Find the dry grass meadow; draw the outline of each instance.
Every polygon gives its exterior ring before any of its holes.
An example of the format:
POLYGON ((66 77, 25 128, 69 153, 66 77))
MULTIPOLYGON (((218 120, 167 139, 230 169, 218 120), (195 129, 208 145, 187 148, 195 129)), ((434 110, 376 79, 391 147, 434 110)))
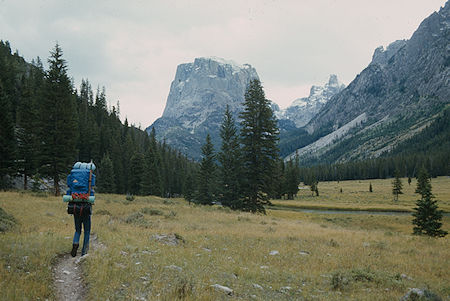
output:
MULTIPOLYGON (((94 207, 92 231, 97 235, 100 246, 90 252, 83 262, 83 274, 88 287, 88 300, 226 300, 230 299, 253 300, 398 300, 412 287, 427 288, 445 299, 450 297, 450 251, 449 237, 437 239, 412 235, 411 215, 329 214, 307 213, 283 210, 268 210, 267 215, 257 215, 230 211, 219 206, 205 207, 187 204, 183 199, 164 199, 156 197, 138 197, 133 201, 127 201, 123 195, 103 195, 99 194, 94 207), (213 287, 216 283, 230 288, 234 291, 229 295, 213 287)), ((0 192, 0 207, 16 218, 17 224, 14 228, 0 235, 0 300, 51 300, 55 298, 51 267, 59 254, 70 252, 73 229, 73 222, 60 198, 23 192, 0 192)), ((295 201, 276 201, 277 205, 302 207, 367 209, 372 208, 410 210, 417 196, 413 194, 415 182, 409 186, 404 178, 405 195, 401 195, 398 203, 392 203, 390 180, 371 180, 374 193, 368 193, 369 181, 355 181, 319 183, 320 197, 311 197, 311 191, 301 191, 295 201)), ((450 211, 450 178, 432 179, 433 190, 442 209, 450 211)), ((450 216, 443 219, 445 230, 450 231, 450 216)))

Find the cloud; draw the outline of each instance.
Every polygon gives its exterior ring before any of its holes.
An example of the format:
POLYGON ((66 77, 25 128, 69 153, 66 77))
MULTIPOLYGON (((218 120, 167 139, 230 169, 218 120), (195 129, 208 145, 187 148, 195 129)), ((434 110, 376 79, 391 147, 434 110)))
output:
POLYGON ((347 0, 254 0, 244 1, 194 0, 74 1, 44 0, 40 1, 4 0, 0 2, 0 39, 7 40, 28 60, 40 55, 44 62, 57 40, 62 47, 70 72, 78 86, 82 78, 88 78, 95 90, 97 85, 105 86, 108 100, 113 104, 120 100, 122 118, 128 117, 129 123, 140 124, 145 128, 162 114, 167 96, 178 64, 192 61, 198 56, 217 56, 253 65, 262 79, 267 96, 285 107, 296 98, 306 96, 312 84, 323 84, 331 73, 337 74, 342 81, 348 84, 370 61, 374 49, 381 45, 386 45, 395 40, 409 38, 422 20, 445 3, 444 0, 392 0, 369 1, 347 0))

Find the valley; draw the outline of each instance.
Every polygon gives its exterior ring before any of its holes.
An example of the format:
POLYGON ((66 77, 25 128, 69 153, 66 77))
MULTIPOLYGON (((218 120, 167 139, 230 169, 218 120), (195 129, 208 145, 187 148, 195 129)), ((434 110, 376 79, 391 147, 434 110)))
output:
MULTIPOLYGON (((446 299, 450 293, 447 280, 450 276, 448 237, 438 239, 412 235, 411 216, 319 214, 290 211, 268 210, 265 216, 234 211, 218 206, 204 206, 190 205, 182 199, 166 199, 152 196, 138 197, 130 202, 124 195, 98 194, 92 218, 97 247, 81 262, 83 283, 88 287, 86 300, 108 299, 113 300, 135 299, 144 300, 211 300, 234 299, 281 300, 303 299, 332 300, 397 300, 408 292, 409 288, 425 288, 446 299)), ((56 296, 53 287, 52 264, 59 255, 70 252, 73 222, 60 198, 26 192, 0 192, 0 206, 17 220, 16 227, 0 235, 0 266, 1 274, 0 289, 5 299, 52 299, 56 296), (29 210, 22 210, 25 203, 29 210)), ((310 191, 302 190, 294 201, 273 200, 274 204, 321 208, 355 208, 412 209, 415 196, 408 184, 397 205, 393 203, 390 182, 386 180, 371 181, 374 193, 368 193, 368 181, 319 182, 320 197, 311 197, 310 191)), ((442 209, 449 210, 449 180, 446 176, 432 180, 433 190, 442 209)), ((450 217, 444 216, 444 229, 448 229, 450 217)))

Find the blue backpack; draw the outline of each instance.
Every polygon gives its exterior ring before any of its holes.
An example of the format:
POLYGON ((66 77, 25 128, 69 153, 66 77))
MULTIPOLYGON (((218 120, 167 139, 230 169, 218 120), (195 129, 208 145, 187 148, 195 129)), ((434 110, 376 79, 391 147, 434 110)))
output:
POLYGON ((63 202, 85 202, 94 203, 95 199, 93 187, 95 186, 95 174, 93 173, 96 168, 95 164, 91 162, 89 163, 76 162, 67 178, 67 184, 69 188, 66 193, 63 197, 63 202))

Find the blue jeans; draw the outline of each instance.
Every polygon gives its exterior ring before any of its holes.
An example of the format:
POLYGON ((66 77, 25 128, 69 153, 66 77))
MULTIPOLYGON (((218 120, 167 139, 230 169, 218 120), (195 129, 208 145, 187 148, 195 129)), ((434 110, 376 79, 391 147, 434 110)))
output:
POLYGON ((86 215, 80 216, 74 215, 75 228, 75 232, 73 240, 74 245, 75 244, 79 244, 80 237, 81 237, 82 226, 83 224, 84 232, 84 237, 82 251, 82 255, 84 255, 88 252, 89 248, 89 244, 91 225, 91 215, 86 215))

